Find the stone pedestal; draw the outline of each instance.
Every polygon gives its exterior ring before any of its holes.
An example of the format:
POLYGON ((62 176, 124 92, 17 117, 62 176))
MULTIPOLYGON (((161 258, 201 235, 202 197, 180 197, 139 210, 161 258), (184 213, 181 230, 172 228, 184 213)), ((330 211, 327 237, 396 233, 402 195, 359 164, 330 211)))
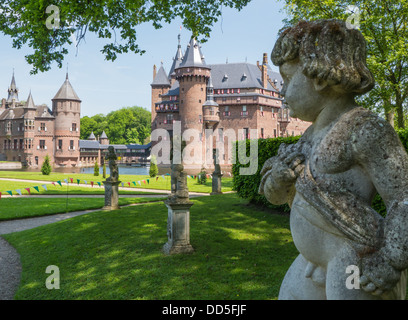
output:
POLYGON ((121 182, 122 181, 103 181, 104 186, 105 190, 105 206, 102 208, 105 210, 113 210, 120 209, 118 202, 119 198, 118 187, 121 182))
POLYGON ((212 176, 212 191, 210 195, 222 194, 221 188, 222 186, 221 182, 221 178, 223 175, 224 174, 214 172, 212 176))
POLYGON ((188 253, 192 253, 194 250, 190 243, 190 208, 194 203, 190 201, 184 201, 180 202, 167 200, 165 203, 168 209, 168 220, 167 229, 168 241, 163 247, 163 252, 169 255, 173 254, 188 253))

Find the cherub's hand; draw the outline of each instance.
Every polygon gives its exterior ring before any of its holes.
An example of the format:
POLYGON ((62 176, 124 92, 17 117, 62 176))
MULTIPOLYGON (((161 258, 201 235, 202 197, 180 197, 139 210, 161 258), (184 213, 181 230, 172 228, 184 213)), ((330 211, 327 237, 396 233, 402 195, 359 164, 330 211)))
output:
POLYGON ((296 145, 290 145, 282 144, 279 148, 277 156, 271 158, 266 161, 260 173, 262 178, 259 188, 259 193, 265 194, 265 188, 271 183, 279 185, 292 185, 303 170, 305 165, 303 163, 305 159, 304 155, 298 150, 296 145))
POLYGON ((401 275, 401 271, 397 270, 392 266, 390 264, 381 252, 377 252, 363 259, 362 270, 360 277, 360 282, 361 288, 365 291, 370 293, 374 295, 380 295, 385 292, 393 289, 400 279, 401 275))

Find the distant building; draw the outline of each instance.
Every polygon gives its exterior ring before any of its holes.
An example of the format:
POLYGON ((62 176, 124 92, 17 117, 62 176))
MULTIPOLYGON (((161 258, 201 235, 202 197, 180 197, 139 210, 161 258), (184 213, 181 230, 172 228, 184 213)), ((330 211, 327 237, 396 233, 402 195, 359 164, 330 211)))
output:
POLYGON ((45 105, 35 105, 31 91, 25 103, 21 102, 18 95, 19 91, 16 85, 14 72, 8 92, 8 99, 2 99, 0 110, 0 158, 4 160, 19 161, 24 165, 32 167, 41 167, 45 155, 49 155, 52 165, 57 166, 77 166, 79 158, 79 146, 81 101, 70 84, 67 74, 64 82, 52 100, 52 111, 45 105))
MULTIPOLYGON (((290 117, 288 109, 283 108, 283 100, 280 93, 283 83, 282 77, 269 66, 267 54, 264 54, 262 64, 239 63, 207 64, 201 50, 201 46, 193 37, 190 41, 184 54, 182 53, 179 36, 178 47, 169 74, 165 71, 162 64, 158 71, 154 65, 152 88, 152 130, 161 128, 168 131, 171 139, 173 135, 173 124, 176 120, 181 122, 181 131, 188 129, 196 129, 199 133, 199 138, 203 146, 202 155, 206 154, 208 146, 204 129, 214 129, 213 149, 219 139, 224 139, 224 153, 221 160, 226 166, 231 166, 232 152, 228 148, 228 139, 224 133, 235 135, 236 140, 252 138, 258 139, 300 135, 309 127, 311 123, 290 117), (251 129, 257 129, 257 136, 250 136, 251 129)), ((203 167, 211 166, 203 160, 203 167)))
MULTIPOLYGON (((104 130, 99 138, 92 133, 87 140, 80 140, 80 123, 81 101, 75 92, 70 82, 67 74, 64 82, 52 100, 52 111, 45 105, 35 105, 31 91, 25 103, 19 100, 19 91, 16 85, 15 77, 13 72, 11 83, 8 89, 8 98, 1 99, 0 116, 0 160, 19 161, 25 166, 36 168, 41 167, 45 156, 49 156, 51 164, 55 167, 82 167, 93 166, 97 160, 101 164, 109 146, 109 140, 104 130)), ((151 145, 113 145, 118 156, 119 162, 125 164, 148 163, 151 145)))

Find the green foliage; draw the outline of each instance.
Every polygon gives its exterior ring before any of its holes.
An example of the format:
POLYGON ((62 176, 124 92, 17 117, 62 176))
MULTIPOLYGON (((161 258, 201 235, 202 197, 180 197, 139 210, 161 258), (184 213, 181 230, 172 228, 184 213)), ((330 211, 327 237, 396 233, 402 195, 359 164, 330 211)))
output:
POLYGON ((142 107, 133 106, 135 107, 125 107, 111 112, 107 115, 100 114, 90 117, 86 116, 81 119, 81 128, 80 139, 88 139, 89 135, 94 132, 95 136, 100 136, 104 130, 109 139, 111 144, 129 144, 134 143, 139 144, 143 144, 146 139, 150 136, 151 128, 151 113, 142 107))
POLYGON ((94 169, 94 176, 99 176, 99 172, 98 157, 95 162, 94 169))
MULTIPOLYGON (((405 128, 405 116, 403 111, 408 99, 408 87, 406 83, 408 79, 408 48, 406 40, 408 36, 408 27, 406 22, 408 18, 408 8, 407 1, 384 1, 378 2, 366 0, 343 0, 339 1, 327 0, 312 1, 304 0, 285 0, 285 10, 289 18, 284 21, 287 26, 295 24, 300 20, 335 19, 345 20, 352 16, 351 12, 347 10, 347 6, 356 6, 359 10, 360 19, 359 28, 367 42, 367 65, 374 75, 376 82, 374 89, 359 99, 359 103, 381 114, 397 114, 398 128, 405 128)), ((356 23, 356 20, 351 20, 351 23, 356 23)))
POLYGON ((41 171, 43 175, 50 175, 50 174, 52 170, 52 168, 50 164, 50 160, 48 155, 46 155, 44 159, 44 161, 41 168, 41 171))
POLYGON ((197 183, 200 184, 205 185, 207 181, 207 173, 205 169, 206 168, 202 168, 198 175, 197 176, 197 183))
POLYGON ((289 211, 288 205, 279 206, 271 205, 264 196, 259 194, 258 190, 261 180, 260 172, 266 160, 276 155, 281 143, 291 144, 297 142, 300 137, 296 136, 297 137, 282 137, 267 139, 261 139, 257 140, 258 146, 258 169, 255 175, 240 175, 240 168, 248 167, 248 165, 242 165, 239 160, 244 158, 239 153, 238 144, 246 143, 246 148, 241 148, 249 154, 250 140, 237 141, 236 148, 238 156, 232 168, 233 176, 233 188, 240 197, 247 199, 252 203, 258 204, 285 211, 289 211))
POLYGON ((150 167, 149 172, 150 177, 156 177, 159 171, 158 169, 156 157, 153 155, 151 155, 150 167))
POLYGON ((251 1, 249 0, 220 0, 216 1, 196 0, 193 3, 189 0, 171 1, 167 0, 159 1, 109 0, 89 1, 67 0, 61 1, 39 0, 2 0, 0 4, 0 31, 9 36, 13 39, 13 47, 20 49, 26 44, 33 49, 33 53, 26 56, 27 62, 33 66, 31 73, 36 73, 50 70, 53 62, 57 63, 61 69, 64 56, 68 54, 68 48, 72 43, 72 35, 76 36, 77 46, 84 40, 88 31, 94 33, 106 43, 101 51, 105 56, 106 60, 115 61, 118 54, 130 52, 144 54, 145 50, 141 49, 137 42, 137 35, 138 25, 151 22, 156 29, 161 28, 163 23, 168 23, 180 19, 184 27, 192 32, 194 36, 203 35, 208 38, 212 27, 221 15, 223 7, 241 9, 251 1), (48 29, 46 23, 50 22, 55 25, 55 12, 46 13, 46 9, 51 4, 59 6, 59 27, 48 29))

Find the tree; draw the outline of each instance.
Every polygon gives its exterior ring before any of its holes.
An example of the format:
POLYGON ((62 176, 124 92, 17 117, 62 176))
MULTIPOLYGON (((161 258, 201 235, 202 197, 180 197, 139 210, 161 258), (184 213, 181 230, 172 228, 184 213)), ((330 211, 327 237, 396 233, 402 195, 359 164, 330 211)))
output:
POLYGON ((41 168, 41 171, 43 175, 50 175, 50 174, 52 170, 52 168, 50 164, 50 160, 48 155, 46 155, 44 159, 44 161, 41 168))
POLYGON ((103 177, 105 180, 106 176, 106 164, 107 163, 103 162, 103 177))
POLYGON ((149 176, 152 177, 156 177, 158 173, 158 169, 156 157, 153 155, 151 155, 150 167, 149 172, 149 176))
POLYGON ((353 24, 359 27, 367 42, 367 65, 374 75, 376 82, 375 88, 367 94, 359 98, 359 102, 364 106, 384 115, 390 123, 394 126, 394 113, 397 117, 397 124, 399 128, 405 128, 404 109, 407 105, 408 95, 408 29, 407 25, 408 17, 408 0, 397 1, 385 0, 378 1, 360 0, 343 0, 339 1, 329 0, 318 0, 314 1, 300 0, 285 0, 285 9, 289 16, 285 21, 286 27, 296 23, 302 19, 308 20, 325 19, 348 19, 353 24))
POLYGON ((101 51, 107 60, 115 61, 118 54, 130 52, 142 54, 146 52, 137 44, 137 25, 150 22, 157 29, 161 28, 163 23, 169 23, 177 18, 181 18, 183 24, 186 29, 191 30, 194 36, 204 35, 204 39, 208 38, 212 27, 222 13, 223 6, 240 10, 252 0, 163 0, 159 1, 109 0, 89 1, 71 0, 57 1, 45 0, 3 0, 0 4, 0 31, 9 36, 13 39, 13 47, 20 49, 23 45, 28 44, 34 52, 26 56, 27 62, 33 65, 32 74, 49 70, 55 61, 61 69, 64 56, 68 54, 67 46, 72 44, 72 35, 76 36, 77 47, 85 39, 85 35, 89 32, 95 33, 99 38, 110 39, 101 51))

